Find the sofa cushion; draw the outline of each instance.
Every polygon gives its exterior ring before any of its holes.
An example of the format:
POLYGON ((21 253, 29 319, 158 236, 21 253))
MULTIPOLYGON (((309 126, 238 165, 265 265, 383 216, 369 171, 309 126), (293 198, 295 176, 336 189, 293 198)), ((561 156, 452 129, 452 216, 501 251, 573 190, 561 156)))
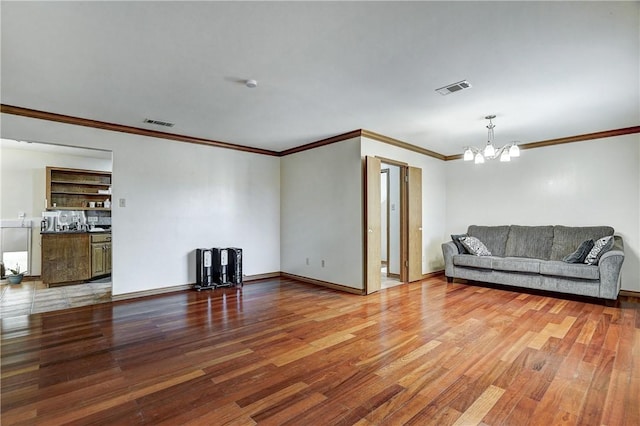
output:
POLYGON ((452 240, 458 249, 458 254, 463 254, 468 253, 467 249, 466 249, 462 243, 461 244, 460 238, 466 237, 469 235, 465 234, 452 234, 451 237, 452 240))
POLYGON ((600 276, 598 267, 593 265, 579 264, 574 264, 550 260, 552 261, 540 261, 540 274, 544 275, 583 279, 598 280, 600 276))
POLYGON ((477 256, 469 254, 461 254, 453 256, 453 264, 457 266, 463 266, 477 268, 488 269, 492 269, 492 256, 477 256))
POLYGON ((554 237, 554 230, 553 226, 524 226, 512 225, 509 232, 505 250, 505 256, 514 257, 522 257, 549 260, 554 237))
POLYGON ((505 256, 505 248, 509 231, 509 226, 484 226, 470 225, 467 234, 477 238, 484 243, 484 244, 493 255, 503 257, 505 256))
POLYGON ((561 260, 575 250, 583 241, 591 239, 595 241, 603 237, 614 234, 614 228, 607 226, 581 227, 568 227, 558 225, 554 227, 554 238, 551 253, 550 260, 561 260))
POLYGON ((519 257, 507 257, 503 258, 496 258, 492 259, 492 268, 495 270, 513 272, 536 273, 540 273, 540 260, 534 259, 530 259, 519 257))
POLYGON ((478 256, 491 256, 492 254, 482 242, 478 238, 472 237, 461 237, 460 241, 469 253, 478 256))
POLYGON ((601 256, 612 248, 614 244, 614 240, 613 236, 609 236, 599 239, 593 243, 594 245, 586 257, 584 263, 591 265, 597 264, 601 256))
POLYGON ((590 252, 594 245, 594 240, 586 240, 572 253, 565 257, 563 261, 567 263, 584 263, 585 259, 590 252))

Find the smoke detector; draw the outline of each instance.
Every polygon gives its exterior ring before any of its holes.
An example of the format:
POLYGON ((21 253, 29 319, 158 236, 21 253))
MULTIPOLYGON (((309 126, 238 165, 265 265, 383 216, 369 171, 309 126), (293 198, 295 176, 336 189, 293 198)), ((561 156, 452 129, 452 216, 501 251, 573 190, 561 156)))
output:
POLYGON ((251 80, 246 80, 245 83, 246 87, 251 88, 253 88, 257 87, 258 83, 256 80, 250 79, 251 80))
POLYGON ((462 81, 450 84, 446 86, 436 89, 437 92, 444 96, 449 94, 463 90, 472 87, 470 83, 466 80, 462 80, 462 81))

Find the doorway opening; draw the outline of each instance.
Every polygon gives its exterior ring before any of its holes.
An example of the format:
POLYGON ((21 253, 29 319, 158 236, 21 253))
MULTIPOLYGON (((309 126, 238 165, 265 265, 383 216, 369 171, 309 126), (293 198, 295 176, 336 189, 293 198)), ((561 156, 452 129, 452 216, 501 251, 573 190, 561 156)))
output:
POLYGON ((381 289, 388 288, 404 283, 401 279, 402 271, 401 228, 402 224, 401 205, 401 181, 400 176, 402 171, 400 166, 383 162, 381 164, 381 182, 380 180, 381 195, 381 289))
POLYGON ((363 159, 364 186, 363 190, 364 240, 364 294, 370 294, 382 289, 382 283, 390 274, 393 279, 393 274, 399 275, 399 283, 418 281, 422 276, 422 170, 397 161, 379 157, 367 156, 363 159), (386 248, 386 271, 383 270, 382 242, 383 220, 383 181, 384 175, 386 187, 385 192, 388 204, 384 208, 387 212, 384 223, 390 222, 384 232, 388 235, 386 248), (399 219, 397 238, 399 242, 397 251, 393 246, 394 236, 392 218, 397 211, 399 219), (393 182, 394 169, 398 171, 399 181, 395 186, 393 182), (396 199, 393 194, 394 188, 398 188, 396 199), (383 174, 382 169, 389 169, 388 174, 383 174), (394 199, 399 201, 394 208, 394 199), (398 259, 397 267, 394 263, 394 259, 398 259))
MULTIPOLYGON (((111 151, 60 145, 43 142, 0 139, 2 164, 0 178, 9 190, 3 192, 0 213, 0 260, 8 267, 15 267, 16 263, 26 272, 23 283, 9 285, 6 280, 0 280, 0 301, 2 305, 1 318, 25 316, 30 314, 110 301, 112 290, 111 268, 98 277, 93 271, 93 237, 108 235, 110 242, 111 210, 108 206, 91 206, 88 202, 80 204, 69 201, 69 207, 60 204, 62 198, 70 199, 82 197, 86 194, 102 204, 111 196, 111 190, 106 194, 97 190, 96 186, 105 191, 109 185, 103 182, 56 179, 57 188, 49 188, 48 167, 57 169, 64 174, 76 169, 83 171, 110 174, 113 169, 113 156, 111 151), (43 236, 59 231, 60 235, 48 235, 54 244, 49 244, 49 252, 57 259, 58 253, 73 253, 65 258, 88 260, 72 264, 90 277, 54 288, 43 281, 43 236), (74 247, 80 247, 80 252, 68 251, 69 244, 63 247, 57 237, 63 238, 65 243, 73 239, 74 247), (20 220, 8 219, 14 217, 15 212, 19 212, 20 220), (74 232, 64 232, 65 225, 74 232), (72 284, 83 280, 84 284, 72 284), (57 223, 60 227, 48 226, 57 223), (48 193, 55 194, 55 200, 48 193)), ((110 243, 100 243, 100 254, 108 255, 109 266, 111 262, 110 243)), ((69 268, 60 270, 69 274, 74 272, 69 268)))

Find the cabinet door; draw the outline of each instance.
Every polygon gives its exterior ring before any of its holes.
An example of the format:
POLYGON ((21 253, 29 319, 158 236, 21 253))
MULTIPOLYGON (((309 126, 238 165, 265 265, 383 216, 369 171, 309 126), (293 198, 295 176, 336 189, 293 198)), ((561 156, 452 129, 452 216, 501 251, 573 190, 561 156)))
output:
POLYGON ((105 274, 108 274, 112 272, 112 250, 111 243, 107 243, 109 244, 105 244, 104 254, 104 258, 105 274))
POLYGON ((88 235, 84 234, 53 234, 42 236, 42 279, 45 284, 79 281, 85 280, 90 278, 91 268, 91 258, 88 235))
POLYGON ((91 276, 93 277, 104 274, 106 273, 105 262, 105 255, 104 244, 100 243, 91 244, 91 265, 92 263, 91 272, 91 276))

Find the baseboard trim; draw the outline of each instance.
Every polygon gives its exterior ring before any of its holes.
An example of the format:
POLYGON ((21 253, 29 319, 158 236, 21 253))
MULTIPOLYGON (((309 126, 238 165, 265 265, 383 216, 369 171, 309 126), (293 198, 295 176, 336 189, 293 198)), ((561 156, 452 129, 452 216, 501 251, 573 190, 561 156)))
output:
MULTIPOLYGON (((136 292, 126 293, 112 296, 112 301, 126 300, 131 299, 162 294, 187 290, 193 289, 195 282, 190 284, 186 284, 147 290, 136 292)), ((267 279, 281 277, 281 272, 272 272, 261 274, 243 276, 243 282, 247 283, 267 279)))
POLYGON ((115 295, 112 295, 112 301, 118 301, 150 296, 186 290, 192 288, 194 284, 182 284, 184 285, 179 285, 167 287, 152 289, 134 292, 115 295))
POLYGON ((288 273, 284 272, 280 272, 280 276, 284 278, 288 278, 293 279, 307 283, 320 286, 353 294, 361 295, 365 294, 363 290, 320 280, 288 273))
POLYGON ((268 279, 277 278, 281 276, 281 272, 277 271, 278 272, 275 272, 245 276, 243 277, 243 281, 244 283, 261 280, 268 279))
POLYGON ((633 291, 627 290, 620 290, 619 295, 623 296, 640 298, 640 292, 633 291))
POLYGON ((442 270, 435 271, 425 274, 423 274, 422 279, 423 280, 436 277, 443 275, 444 275, 444 269, 442 270))

